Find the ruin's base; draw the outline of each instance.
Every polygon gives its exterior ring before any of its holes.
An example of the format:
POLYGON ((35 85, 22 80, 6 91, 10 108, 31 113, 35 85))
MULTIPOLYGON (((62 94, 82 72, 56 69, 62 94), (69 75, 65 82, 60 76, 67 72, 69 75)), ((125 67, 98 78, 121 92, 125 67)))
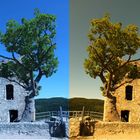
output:
POLYGON ((93 134, 94 136, 105 135, 110 135, 125 134, 129 134, 127 135, 131 134, 135 134, 133 135, 137 134, 140 135, 140 123, 133 123, 117 122, 97 122, 95 125, 94 134, 93 134))
POLYGON ((75 122, 73 119, 73 123, 70 124, 70 130, 71 130, 72 127, 72 131, 70 131, 70 137, 71 140, 80 140, 87 139, 92 140, 96 139, 101 140, 119 140, 117 139, 121 138, 125 140, 126 140, 130 138, 135 140, 136 139, 140 139, 140 123, 136 123, 120 122, 102 122, 102 121, 91 123, 93 130, 93 135, 91 136, 80 136, 80 131, 79 133, 80 127, 80 121, 75 119, 75 122))
POLYGON ((47 123, 38 123, 40 122, 28 123, 30 122, 23 123, 17 122, 19 123, 0 123, 0 136, 3 135, 12 136, 16 135, 25 136, 47 136, 45 137, 49 136, 49 128, 47 123))
POLYGON ((70 137, 75 137, 79 136, 80 132, 80 119, 78 118, 71 118, 69 121, 69 137, 72 138, 70 137))

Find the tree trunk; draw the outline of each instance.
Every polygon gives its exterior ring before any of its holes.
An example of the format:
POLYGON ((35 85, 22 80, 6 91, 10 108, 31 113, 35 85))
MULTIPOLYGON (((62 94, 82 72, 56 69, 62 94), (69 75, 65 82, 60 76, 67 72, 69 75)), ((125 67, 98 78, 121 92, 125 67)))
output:
POLYGON ((103 121, 109 122, 120 121, 121 121, 121 119, 117 110, 116 105, 116 97, 112 96, 110 97, 105 97, 104 108, 104 114, 103 121))
POLYGON ((25 108, 23 112, 22 117, 20 121, 23 122, 31 122, 35 121, 35 102, 33 97, 31 98, 28 96, 26 96, 25 99, 25 108))

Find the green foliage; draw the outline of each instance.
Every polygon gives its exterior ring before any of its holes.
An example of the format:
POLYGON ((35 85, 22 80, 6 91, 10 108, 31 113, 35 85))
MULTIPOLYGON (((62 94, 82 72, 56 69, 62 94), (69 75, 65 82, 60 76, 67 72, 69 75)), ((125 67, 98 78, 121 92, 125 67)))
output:
POLYGON ((55 47, 56 49, 55 37, 56 33, 55 16, 47 14, 40 13, 38 9, 35 9, 34 17, 35 15, 35 17, 29 20, 22 18, 21 23, 19 23, 14 20, 10 20, 6 25, 6 32, 0 34, 0 42, 4 45, 6 49, 11 55, 11 57, 6 57, 1 54, 0 57, 3 60, 0 65, 0 76, 7 78, 15 77, 21 82, 22 82, 26 89, 31 89, 35 92, 35 85, 39 82, 43 75, 44 76, 49 77, 54 73, 55 73, 57 69, 58 63, 57 57, 55 57, 55 47))
POLYGON ((121 84, 121 83, 125 76, 125 78, 129 78, 134 79, 140 77, 140 74, 138 70, 136 75, 133 65, 135 64, 131 63, 140 59, 134 60, 132 56, 137 53, 137 51, 140 47, 140 37, 138 33, 138 27, 135 25, 129 25, 125 27, 123 27, 121 23, 112 23, 109 16, 104 16, 103 18, 99 19, 93 19, 91 22, 91 27, 90 32, 88 36, 89 38, 90 44, 87 49, 88 54, 88 58, 86 59, 84 64, 85 70, 87 74, 94 78, 99 77, 103 83, 103 87, 101 87, 101 91, 102 90, 104 95, 107 96, 111 93, 112 93, 117 89, 119 84, 121 84))

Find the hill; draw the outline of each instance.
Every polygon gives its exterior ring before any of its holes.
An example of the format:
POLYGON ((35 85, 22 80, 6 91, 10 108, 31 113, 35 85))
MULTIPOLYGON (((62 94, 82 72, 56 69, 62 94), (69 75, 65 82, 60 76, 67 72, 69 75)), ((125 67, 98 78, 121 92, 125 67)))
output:
POLYGON ((93 99, 79 98, 71 98, 69 101, 69 110, 73 111, 74 110, 78 110, 76 111, 81 110, 82 110, 83 106, 84 106, 86 111, 90 111, 103 112, 103 107, 104 101, 99 99, 93 99))
POLYGON ((63 110, 68 111, 66 110, 74 111, 78 110, 82 110, 83 106, 85 106, 85 110, 88 111, 92 111, 103 112, 103 105, 104 101, 103 100, 95 99, 78 98, 70 98, 72 99, 60 98, 59 97, 57 98, 41 99, 36 99, 35 102, 36 108, 36 112, 40 112, 53 111, 58 111, 60 106, 62 106, 63 110))
POLYGON ((36 112, 40 112, 53 111, 58 111, 60 106, 62 106, 63 110, 66 110, 64 111, 68 110, 68 99, 64 98, 61 98, 57 97, 59 98, 55 98, 41 99, 36 99, 35 102, 36 112))

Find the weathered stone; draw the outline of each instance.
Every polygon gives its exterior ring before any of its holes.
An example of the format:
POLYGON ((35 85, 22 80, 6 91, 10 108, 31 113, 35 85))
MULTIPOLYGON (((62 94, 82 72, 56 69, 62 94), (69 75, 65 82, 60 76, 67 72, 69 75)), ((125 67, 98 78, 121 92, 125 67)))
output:
POLYGON ((95 123, 94 126, 94 137, 96 137, 104 135, 114 135, 125 134, 125 135, 134 134, 132 135, 139 134, 140 136, 140 124, 138 123, 132 123, 120 122, 122 123, 118 122, 97 122, 99 123, 95 123))
POLYGON ((28 136, 26 135, 33 136, 49 136, 49 127, 47 123, 33 122, 35 123, 27 122, 21 122, 23 123, 17 122, 19 123, 0 123, 0 135, 6 135, 4 134, 12 136, 13 135, 24 135, 28 136))
MULTIPOLYGON (((116 90, 114 95, 116 96, 116 107, 115 105, 119 118, 116 120, 112 117, 114 112, 110 112, 110 106, 109 98, 106 97, 105 99, 104 110, 104 121, 108 121, 112 122, 117 121, 124 121, 132 123, 139 123, 140 121, 140 79, 136 79, 128 83, 124 84, 121 86, 116 90), (131 89, 132 91, 132 96, 131 94, 131 89), (130 93, 128 93, 129 91, 130 93), (124 120, 123 118, 124 116, 124 120), (125 118, 126 116, 126 120, 125 118)), ((140 66, 140 62, 135 62, 134 65, 136 65, 140 66)), ((125 79, 121 82, 124 83, 124 81, 129 80, 124 78, 125 79)))
POLYGON ((69 121, 69 137, 71 138, 72 137, 76 137, 80 135, 80 123, 79 118, 71 118, 69 121))
MULTIPOLYGON (((20 120, 22 117, 23 112, 25 108, 25 96, 27 96, 27 94, 22 86, 21 86, 14 82, 10 82, 10 81, 4 78, 1 78, 0 76, 0 122, 10 122, 10 110, 14 110, 17 111, 18 115, 17 113, 17 119, 15 120, 20 120), (6 92, 7 92, 6 89, 6 85, 12 85, 13 87, 13 98, 9 99, 7 99, 6 92)), ((32 114, 33 121, 35 117, 35 110, 32 114)))

